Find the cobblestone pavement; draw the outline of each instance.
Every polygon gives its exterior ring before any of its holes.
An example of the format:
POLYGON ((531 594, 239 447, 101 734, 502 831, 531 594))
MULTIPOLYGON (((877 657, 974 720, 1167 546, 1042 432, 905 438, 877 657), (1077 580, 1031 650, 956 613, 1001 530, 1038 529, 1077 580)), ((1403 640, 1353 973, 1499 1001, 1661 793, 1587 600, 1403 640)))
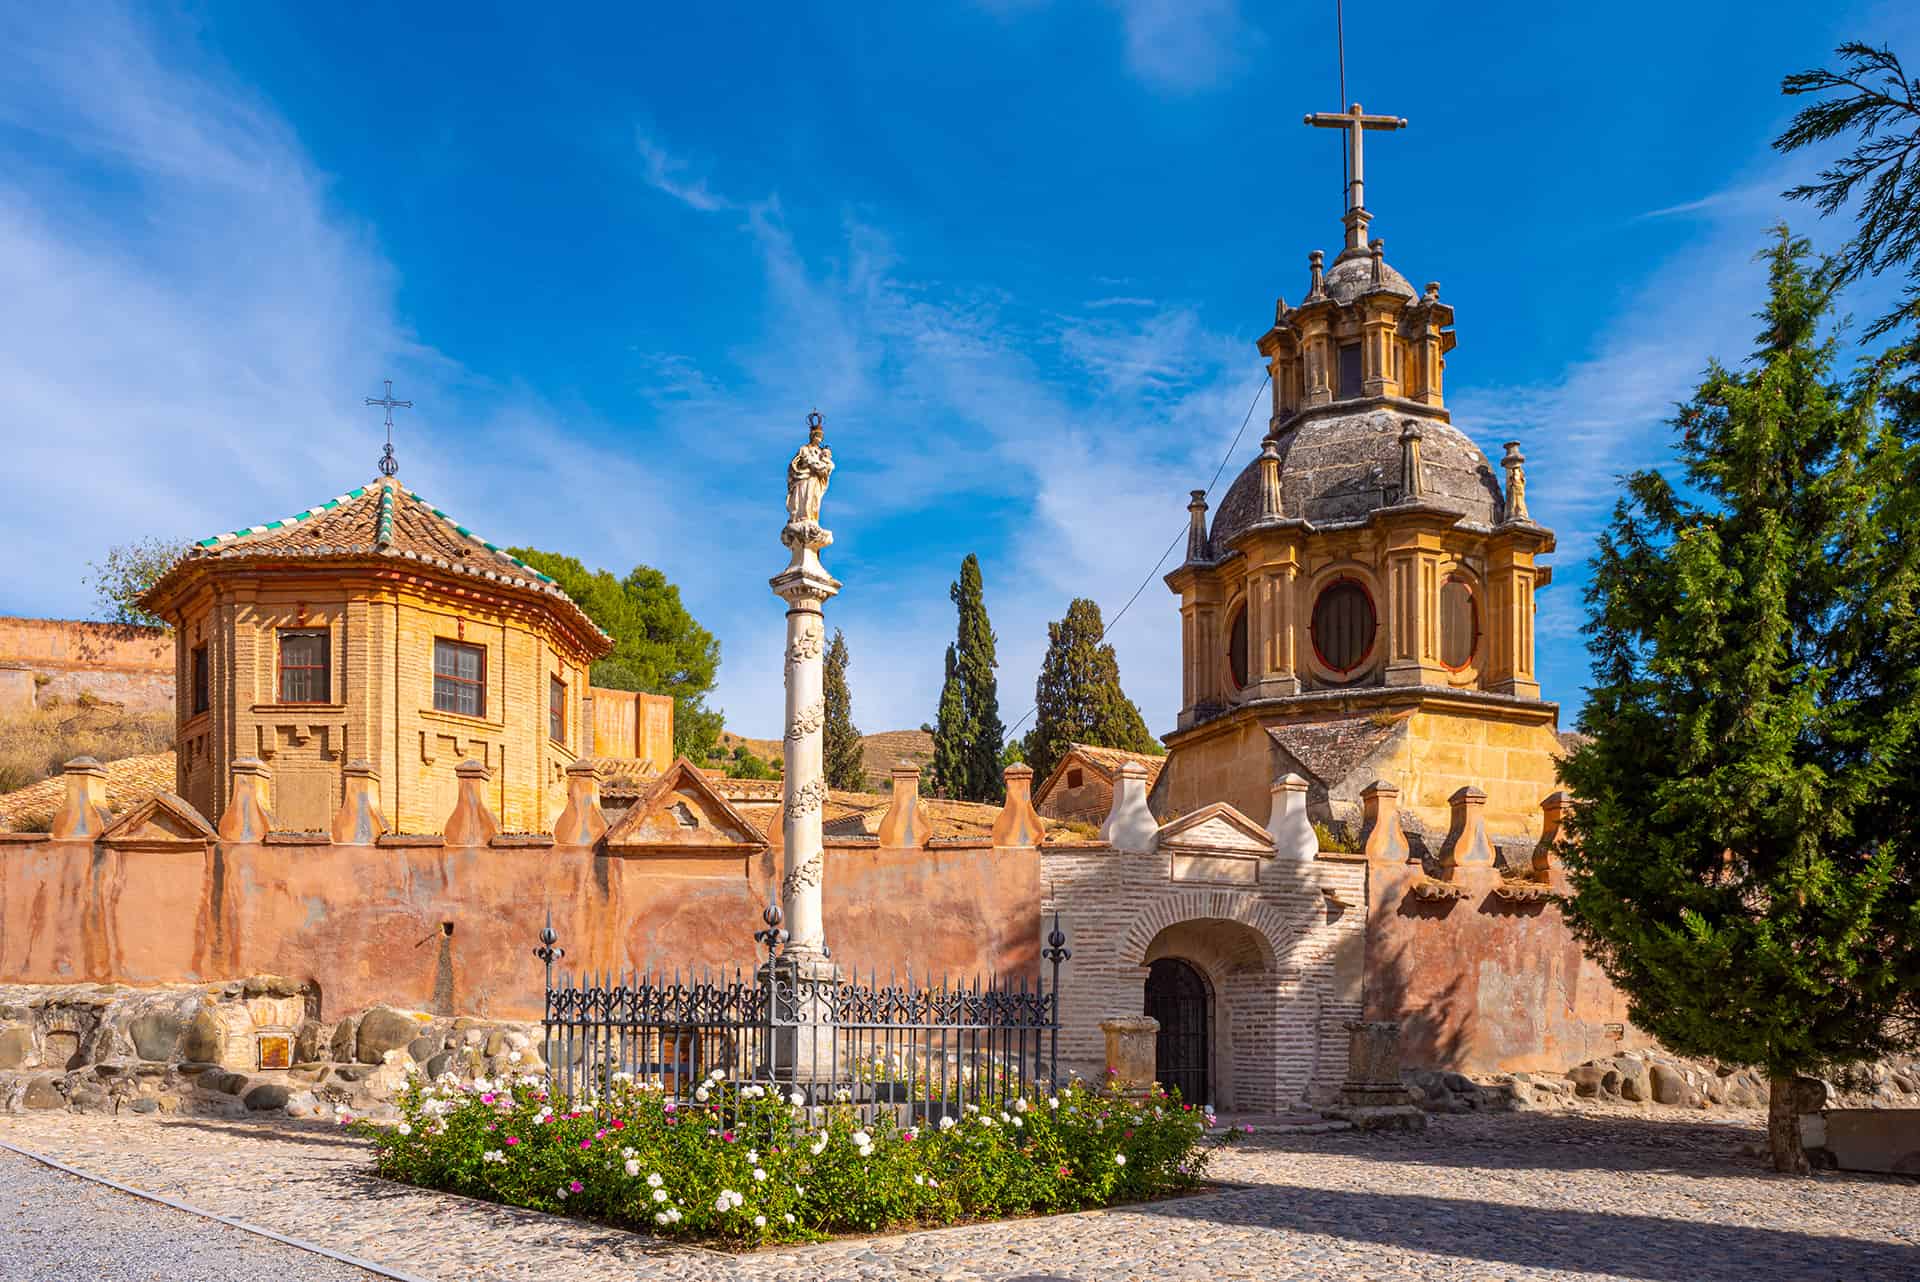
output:
POLYGON ((263 1277, 283 1276, 313 1282, 379 1282, 373 1273, 67 1175, 0 1149, 0 1280, 7 1282, 84 1278, 128 1282, 258 1282, 263 1277))
POLYGON ((573 1279, 793 1280, 909 1278, 964 1282, 1106 1282, 1110 1279, 1484 1279, 1673 1282, 1751 1282, 1768 1279, 1910 1282, 1920 1276, 1920 1180, 1827 1174, 1806 1181, 1775 1176, 1741 1148, 1761 1138, 1756 1119, 1713 1123, 1675 1112, 1663 1117, 1626 1112, 1442 1117, 1423 1135, 1292 1134, 1263 1129, 1219 1161, 1214 1174, 1237 1187, 1141 1207, 919 1233, 730 1257, 555 1218, 387 1184, 368 1175, 364 1145, 336 1130, 181 1118, 107 1118, 42 1115, 0 1118, 0 1140, 204 1208, 425 1277, 462 1280, 573 1279))

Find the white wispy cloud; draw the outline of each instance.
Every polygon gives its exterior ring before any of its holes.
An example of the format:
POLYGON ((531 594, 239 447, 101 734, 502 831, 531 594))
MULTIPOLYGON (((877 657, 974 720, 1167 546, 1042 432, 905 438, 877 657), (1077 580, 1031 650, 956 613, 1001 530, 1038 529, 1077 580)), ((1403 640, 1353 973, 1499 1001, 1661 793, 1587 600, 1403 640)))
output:
POLYGON ((709 188, 705 179, 685 177, 691 167, 684 158, 672 155, 655 143, 651 135, 645 129, 635 128, 635 144, 643 162, 643 176, 650 185, 697 210, 711 212, 732 208, 732 204, 709 188))
POLYGON ((1225 84, 1249 64, 1266 42, 1262 33, 1245 19, 1237 0, 1110 0, 1120 17, 1128 66, 1137 77, 1154 88, 1177 92, 1192 92, 1225 84))
POLYGON ((291 513, 369 479, 379 450, 378 420, 359 403, 388 373, 420 408, 400 419, 401 478, 498 541, 572 542, 565 535, 593 534, 637 560, 674 541, 673 518, 635 525, 633 504, 675 511, 650 473, 561 427, 543 399, 520 386, 492 384, 412 335, 394 305, 397 276, 370 230, 331 203, 330 184, 274 109, 175 31, 163 37, 125 10, 92 8, 83 22, 52 6, 0 18, 11 65, 0 81, 0 354, 0 428, 13 491, 0 522, 11 565, 0 585, 0 611, 85 614, 92 604, 82 582, 86 563, 114 544, 155 535, 193 537, 291 513), (97 198, 99 184, 115 190, 111 205, 97 198))

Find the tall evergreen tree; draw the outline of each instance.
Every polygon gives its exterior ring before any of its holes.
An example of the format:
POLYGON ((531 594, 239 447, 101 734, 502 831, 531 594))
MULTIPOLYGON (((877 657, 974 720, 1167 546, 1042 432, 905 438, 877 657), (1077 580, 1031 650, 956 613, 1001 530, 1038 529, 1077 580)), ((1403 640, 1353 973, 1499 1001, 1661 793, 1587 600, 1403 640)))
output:
POLYGON ((1792 1094, 1794 1075, 1843 1067, 1912 1045, 1920 1035, 1920 503, 1910 486, 1920 455, 1873 412, 1883 390, 1873 378, 1848 389, 1833 378, 1832 286, 1807 268, 1808 244, 1781 231, 1768 253, 1771 290, 1757 352, 1737 371, 1716 364, 1677 418, 1679 480, 1649 470, 1634 474, 1598 549, 1589 597, 1593 684, 1580 726, 1591 738, 1562 764, 1576 801, 1564 854, 1573 893, 1566 910, 1576 932, 1628 999, 1635 1021, 1675 1051, 1764 1067, 1771 1079, 1769 1133, 1776 1169, 1805 1170, 1792 1094))
POLYGON ((824 657, 824 740, 825 774, 829 788, 847 791, 863 791, 867 785, 862 738, 851 717, 851 696, 846 674, 850 661, 849 652, 842 631, 837 627, 824 657))
POLYGON ((957 641, 947 649, 946 673, 934 735, 935 742, 931 768, 932 786, 941 796, 981 802, 998 802, 1005 796, 1000 761, 1005 731, 998 708, 996 641, 984 603, 982 576, 977 557, 970 553, 963 561, 959 580, 950 586, 950 598, 958 609, 957 641))
POLYGON ((1036 720, 1024 743, 1024 756, 1039 780, 1047 778, 1073 743, 1079 742, 1134 751, 1158 753, 1163 750, 1148 730, 1139 709, 1122 691, 1115 647, 1102 641, 1104 626, 1098 604, 1082 597, 1071 602, 1064 620, 1048 624, 1049 644, 1036 685, 1036 720))

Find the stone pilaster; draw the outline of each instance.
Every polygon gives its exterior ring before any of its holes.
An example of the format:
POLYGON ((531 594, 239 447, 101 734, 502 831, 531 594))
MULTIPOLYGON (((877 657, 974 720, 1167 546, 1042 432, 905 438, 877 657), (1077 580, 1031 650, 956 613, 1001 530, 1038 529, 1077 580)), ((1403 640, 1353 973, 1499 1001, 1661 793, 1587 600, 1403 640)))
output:
POLYGON ((218 834, 222 841, 230 843, 249 843, 263 841, 273 825, 268 802, 268 787, 272 775, 265 763, 254 757, 243 757, 231 761, 229 797, 218 824, 218 834))
POLYGON ((381 809, 379 797, 379 777, 372 764, 363 758, 348 763, 343 772, 343 793, 342 802, 332 821, 330 832, 331 840, 337 844, 371 845, 389 829, 381 809))
POLYGON ((68 761, 63 768, 66 792, 64 804, 52 821, 50 835, 54 841, 93 841, 112 823, 112 817, 107 800, 107 770, 98 760, 90 756, 80 756, 68 761))

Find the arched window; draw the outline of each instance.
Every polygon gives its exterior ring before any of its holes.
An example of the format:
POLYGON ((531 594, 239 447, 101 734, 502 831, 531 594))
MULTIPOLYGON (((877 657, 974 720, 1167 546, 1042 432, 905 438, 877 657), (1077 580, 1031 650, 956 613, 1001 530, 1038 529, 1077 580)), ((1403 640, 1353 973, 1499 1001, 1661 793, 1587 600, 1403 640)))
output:
POLYGON ((1236 689, 1244 688, 1248 683, 1248 661, 1249 643, 1247 611, 1244 605, 1234 613, 1229 632, 1228 659, 1231 678, 1236 689))
POLYGON ((1450 577, 1442 586, 1440 594, 1440 658, 1445 667, 1456 670, 1468 667, 1473 661, 1477 650, 1478 636, 1477 606, 1470 584, 1458 577, 1450 577))
POLYGON ((1377 620, 1372 600, 1363 585, 1355 579, 1343 578, 1334 581, 1321 591, 1314 605, 1310 627, 1316 655, 1326 667, 1343 675, 1361 667, 1373 650, 1377 620))

